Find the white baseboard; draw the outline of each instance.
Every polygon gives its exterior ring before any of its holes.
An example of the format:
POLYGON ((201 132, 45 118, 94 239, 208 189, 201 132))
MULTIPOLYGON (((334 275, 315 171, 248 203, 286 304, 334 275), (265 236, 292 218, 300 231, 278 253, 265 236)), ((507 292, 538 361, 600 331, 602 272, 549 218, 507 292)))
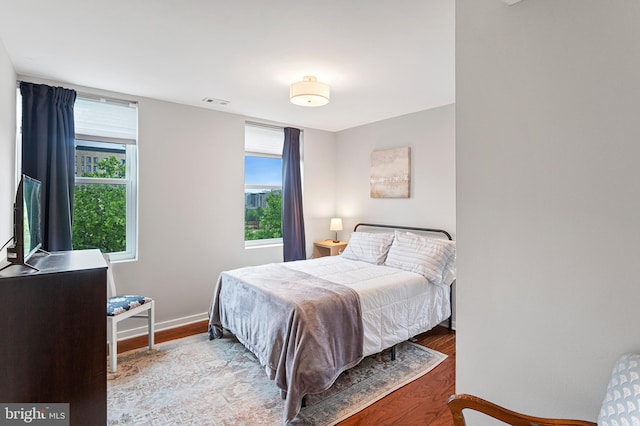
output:
MULTIPOLYGON (((162 322, 156 322, 155 327, 155 332, 171 329, 195 323, 208 320, 208 313, 197 314, 162 322)), ((124 340, 140 336, 147 335, 148 331, 146 320, 141 319, 138 321, 144 321, 144 325, 137 327, 120 331, 118 331, 117 336, 118 341, 124 340)))

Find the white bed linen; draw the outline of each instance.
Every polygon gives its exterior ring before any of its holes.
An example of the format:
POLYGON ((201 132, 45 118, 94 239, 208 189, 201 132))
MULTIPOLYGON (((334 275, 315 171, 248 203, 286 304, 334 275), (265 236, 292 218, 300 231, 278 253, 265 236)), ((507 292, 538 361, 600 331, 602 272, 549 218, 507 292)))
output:
POLYGON ((288 262, 286 266, 351 288, 358 293, 361 305, 364 333, 364 356, 372 355, 434 327, 449 317, 451 313, 449 300, 450 292, 449 286, 442 284, 431 284, 420 274, 381 265, 374 265, 366 262, 350 260, 340 256, 328 256, 304 261, 288 262))

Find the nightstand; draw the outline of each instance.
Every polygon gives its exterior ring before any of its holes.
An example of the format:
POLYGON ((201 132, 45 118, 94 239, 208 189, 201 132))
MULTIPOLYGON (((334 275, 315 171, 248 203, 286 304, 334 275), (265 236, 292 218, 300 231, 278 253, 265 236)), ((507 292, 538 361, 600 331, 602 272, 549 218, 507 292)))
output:
POLYGON ((341 254, 344 250, 348 243, 340 241, 338 242, 333 242, 333 240, 326 240, 324 241, 314 242, 313 253, 313 258, 317 258, 327 256, 332 256, 341 254))

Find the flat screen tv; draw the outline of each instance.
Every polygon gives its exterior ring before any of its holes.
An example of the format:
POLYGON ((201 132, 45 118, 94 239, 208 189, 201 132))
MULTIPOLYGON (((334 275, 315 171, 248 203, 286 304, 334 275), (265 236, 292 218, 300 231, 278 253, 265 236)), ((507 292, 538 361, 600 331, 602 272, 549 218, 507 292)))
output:
POLYGON ((21 264, 30 266, 25 262, 42 247, 41 220, 41 182, 26 175, 22 175, 21 181, 19 183, 14 206, 14 246, 7 251, 7 260, 13 264, 21 264))

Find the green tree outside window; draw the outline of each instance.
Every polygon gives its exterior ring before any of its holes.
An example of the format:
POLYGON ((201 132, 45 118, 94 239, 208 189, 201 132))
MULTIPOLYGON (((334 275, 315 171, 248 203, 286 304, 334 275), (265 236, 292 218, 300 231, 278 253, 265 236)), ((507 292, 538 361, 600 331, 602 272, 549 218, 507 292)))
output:
MULTIPOLYGON (((74 199, 73 232, 73 250, 97 248, 106 253, 126 251, 126 185, 82 183, 76 185, 74 199)), ((84 172, 81 177, 113 178, 120 179, 125 178, 126 166, 114 156, 98 162, 96 172, 84 172)))
POLYGON ((278 238, 282 238, 281 216, 282 218, 282 195, 281 191, 271 191, 266 197, 266 201, 267 207, 263 209, 245 209, 245 222, 258 222, 260 226, 256 229, 245 225, 245 240, 254 240, 278 238))

